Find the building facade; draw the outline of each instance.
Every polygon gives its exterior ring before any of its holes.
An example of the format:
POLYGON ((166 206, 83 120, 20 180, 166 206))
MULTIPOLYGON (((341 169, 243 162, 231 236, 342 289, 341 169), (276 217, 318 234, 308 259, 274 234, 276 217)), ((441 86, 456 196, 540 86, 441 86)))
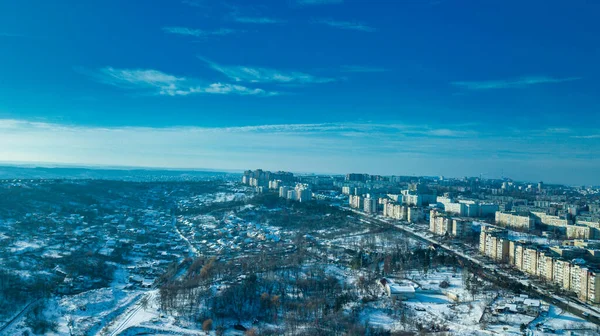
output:
POLYGON ((498 262, 507 262, 509 258, 509 248, 510 246, 506 230, 501 229, 489 226, 482 226, 480 236, 480 245, 479 250, 485 255, 498 262))
POLYGON ((495 216, 495 220, 496 224, 503 226, 528 230, 534 229, 535 221, 530 215, 507 212, 496 211, 495 216))
POLYGON ((378 203, 376 198, 367 197, 365 198, 364 199, 364 205, 363 207, 365 212, 368 213, 376 213, 377 211, 377 205, 378 203))

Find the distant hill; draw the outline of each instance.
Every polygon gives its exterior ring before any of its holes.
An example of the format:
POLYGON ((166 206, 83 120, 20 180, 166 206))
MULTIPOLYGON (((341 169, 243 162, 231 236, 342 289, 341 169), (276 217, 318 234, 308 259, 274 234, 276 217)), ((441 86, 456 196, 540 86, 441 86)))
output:
POLYGON ((126 169, 81 168, 73 167, 34 167, 12 166, 0 166, 0 179, 94 179, 113 180, 136 181, 165 181, 188 180, 204 180, 218 178, 235 178, 239 177, 240 173, 223 172, 219 172, 204 170, 177 170, 143 169, 136 168, 126 169))

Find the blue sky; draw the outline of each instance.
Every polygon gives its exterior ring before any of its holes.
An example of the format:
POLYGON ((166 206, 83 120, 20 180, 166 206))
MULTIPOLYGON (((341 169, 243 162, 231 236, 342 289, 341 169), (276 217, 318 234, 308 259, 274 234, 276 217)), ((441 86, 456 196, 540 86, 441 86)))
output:
POLYGON ((385 174, 508 177, 526 180, 600 185, 600 85, 597 80, 600 75, 600 3, 588 1, 425 1, 414 0, 392 1, 326 0, 221 1, 199 0, 173 1, 31 1, 0 1, 0 160, 7 162, 38 162, 97 165, 235 169, 256 168, 341 173, 353 171, 385 174))

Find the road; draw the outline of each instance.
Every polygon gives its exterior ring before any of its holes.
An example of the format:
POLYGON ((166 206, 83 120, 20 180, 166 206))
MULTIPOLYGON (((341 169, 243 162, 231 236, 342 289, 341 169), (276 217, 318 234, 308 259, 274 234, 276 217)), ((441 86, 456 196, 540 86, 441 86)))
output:
POLYGON ((408 235, 416 239, 433 245, 449 253, 453 254, 461 259, 479 267, 484 271, 482 275, 488 280, 497 283, 500 279, 504 282, 521 284, 526 287, 529 292, 533 293, 547 301, 569 312, 579 316, 595 324, 600 325, 600 313, 589 306, 576 301, 570 298, 558 296, 538 286, 527 279, 523 279, 501 269, 498 265, 482 259, 478 257, 474 257, 459 249, 455 246, 451 246, 426 235, 422 232, 428 232, 427 229, 421 228, 417 231, 406 225, 408 223, 399 223, 390 221, 382 220, 378 218, 372 217, 365 213, 352 209, 352 211, 362 216, 367 221, 373 224, 377 223, 390 225, 404 232, 408 235))
POLYGON ((1 335, 6 331, 16 322, 24 315, 28 312, 31 307, 38 303, 41 299, 36 299, 27 305, 22 309, 20 313, 19 313, 15 316, 2 327, 0 329, 0 335, 1 335))
MULTIPOLYGON (((144 294, 139 297, 134 304, 134 308, 129 311, 125 314, 119 316, 117 320, 116 319, 117 324, 115 328, 111 331, 109 331, 108 335, 113 336, 119 335, 123 331, 132 326, 136 324, 134 319, 138 313, 143 312, 144 307, 141 302, 145 297, 150 303, 155 297, 157 292, 153 291, 144 294), (130 322, 134 321, 134 323, 130 322)), ((109 328, 108 330, 113 329, 109 328)))
POLYGON ((191 253, 193 253, 195 257, 200 256, 200 254, 198 250, 197 250, 189 240, 188 238, 183 235, 177 227, 177 219, 174 215, 173 217, 172 221, 172 225, 175 231, 186 243, 191 253))

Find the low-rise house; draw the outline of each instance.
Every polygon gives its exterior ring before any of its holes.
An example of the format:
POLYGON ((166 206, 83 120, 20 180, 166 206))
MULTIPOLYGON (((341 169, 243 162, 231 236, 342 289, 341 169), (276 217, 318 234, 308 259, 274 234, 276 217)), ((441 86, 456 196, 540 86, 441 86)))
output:
POLYGON ((524 310, 526 314, 535 316, 535 315, 539 314, 541 306, 541 304, 540 300, 534 299, 524 299, 523 304, 524 310))
POLYGON ((404 300, 411 299, 415 297, 415 288, 411 285, 403 285, 397 284, 386 278, 382 278, 379 282, 384 289, 386 295, 395 300, 399 299, 400 300, 404 300))

